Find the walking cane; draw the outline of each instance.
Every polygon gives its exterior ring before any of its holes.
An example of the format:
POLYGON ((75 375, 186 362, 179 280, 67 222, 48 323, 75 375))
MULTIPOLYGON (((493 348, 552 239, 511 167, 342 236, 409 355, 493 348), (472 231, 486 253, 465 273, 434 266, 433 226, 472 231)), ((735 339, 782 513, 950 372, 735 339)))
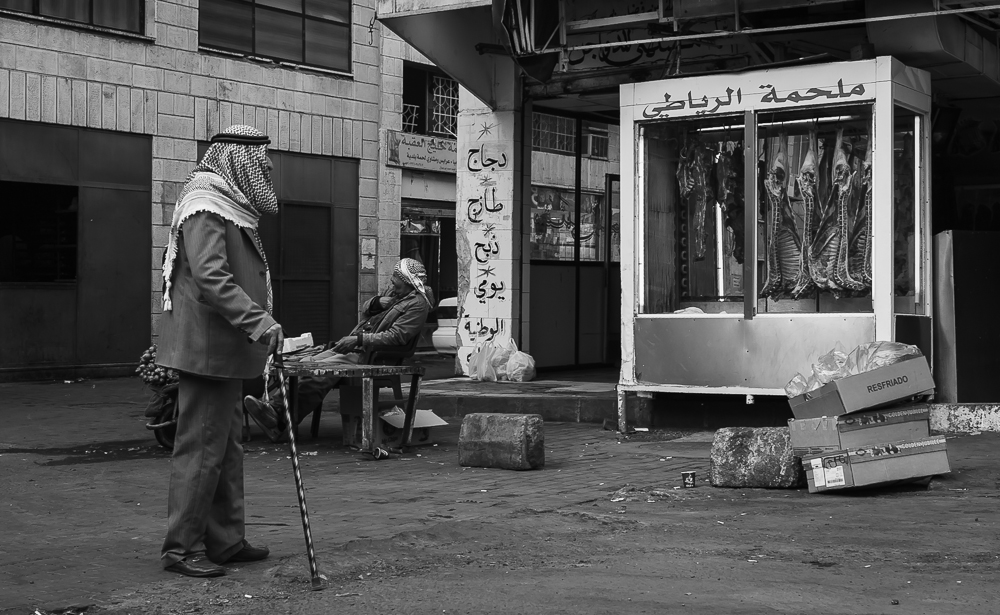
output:
POLYGON ((309 519, 305 497, 305 493, 299 465, 292 414, 290 408, 284 368, 282 359, 280 354, 275 354, 274 364, 278 374, 284 409, 286 423, 289 427, 288 432, 293 470, 296 486, 301 518, 306 544, 309 567, 311 576, 312 590, 322 590, 327 588, 326 578, 319 574, 312 538, 309 519))

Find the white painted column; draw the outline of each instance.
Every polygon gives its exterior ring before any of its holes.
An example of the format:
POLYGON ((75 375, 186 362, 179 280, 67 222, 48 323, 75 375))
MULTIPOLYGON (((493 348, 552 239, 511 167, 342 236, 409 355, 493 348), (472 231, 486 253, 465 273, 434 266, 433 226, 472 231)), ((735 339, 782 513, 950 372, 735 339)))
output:
POLYGON ((458 147, 456 232, 459 278, 458 303, 459 307, 457 372, 468 375, 468 358, 478 344, 490 341, 501 343, 511 339, 520 340, 521 246, 521 110, 514 104, 502 106, 498 111, 492 110, 462 88, 460 92, 460 110, 458 120, 458 147))

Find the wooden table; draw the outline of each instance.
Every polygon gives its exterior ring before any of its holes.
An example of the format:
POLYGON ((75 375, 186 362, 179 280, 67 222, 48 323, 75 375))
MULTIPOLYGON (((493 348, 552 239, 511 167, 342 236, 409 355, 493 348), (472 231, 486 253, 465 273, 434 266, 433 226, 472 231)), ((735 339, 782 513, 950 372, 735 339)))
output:
POLYGON ((361 380, 362 392, 362 439, 361 448, 367 452, 375 452, 379 443, 372 441, 375 428, 377 393, 374 384, 376 378, 411 376, 409 395, 406 402, 402 446, 408 446, 412 434, 416 405, 419 394, 420 381, 425 372, 425 367, 416 366, 346 365, 323 366, 313 362, 285 360, 283 368, 289 379, 288 386, 289 406, 293 419, 292 429, 295 429, 295 436, 298 437, 298 396, 297 387, 299 377, 303 375, 328 375, 361 380))

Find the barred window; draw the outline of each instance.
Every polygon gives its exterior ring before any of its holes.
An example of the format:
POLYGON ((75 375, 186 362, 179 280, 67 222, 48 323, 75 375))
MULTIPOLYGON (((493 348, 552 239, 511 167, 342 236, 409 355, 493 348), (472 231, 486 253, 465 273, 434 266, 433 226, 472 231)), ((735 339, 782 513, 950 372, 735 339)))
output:
POLYGON ((402 128, 403 132, 414 133, 420 132, 420 106, 413 104, 403 104, 402 121, 402 128))
POLYGON ((136 33, 143 33, 145 0, 0 0, 0 8, 29 14, 66 20, 96 26, 136 33))
POLYGON ((533 113, 532 120, 532 149, 561 153, 574 154, 576 150, 576 121, 570 118, 542 113, 533 113))
POLYGON ((203 46, 244 53, 267 58, 347 72, 351 69, 352 0, 201 0, 199 10, 199 43, 203 46))
POLYGON ((459 105, 458 82, 451 78, 434 75, 432 81, 431 101, 432 107, 432 112, 430 132, 456 137, 457 133, 457 120, 459 105))
POLYGON ((452 138, 456 138, 459 103, 459 89, 457 81, 439 73, 431 67, 407 62, 403 69, 403 105, 402 128, 404 132, 408 132, 452 138))

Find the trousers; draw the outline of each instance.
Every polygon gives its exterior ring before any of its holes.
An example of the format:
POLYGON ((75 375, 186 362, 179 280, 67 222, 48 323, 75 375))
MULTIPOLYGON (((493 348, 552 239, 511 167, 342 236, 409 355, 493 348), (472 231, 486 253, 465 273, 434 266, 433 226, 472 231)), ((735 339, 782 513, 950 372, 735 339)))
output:
POLYGON ((178 418, 172 458, 168 502, 167 532, 161 551, 161 563, 165 568, 191 555, 204 554, 212 561, 222 563, 242 548, 245 534, 243 452, 241 441, 241 402, 242 380, 214 379, 181 372, 178 393, 178 418))

